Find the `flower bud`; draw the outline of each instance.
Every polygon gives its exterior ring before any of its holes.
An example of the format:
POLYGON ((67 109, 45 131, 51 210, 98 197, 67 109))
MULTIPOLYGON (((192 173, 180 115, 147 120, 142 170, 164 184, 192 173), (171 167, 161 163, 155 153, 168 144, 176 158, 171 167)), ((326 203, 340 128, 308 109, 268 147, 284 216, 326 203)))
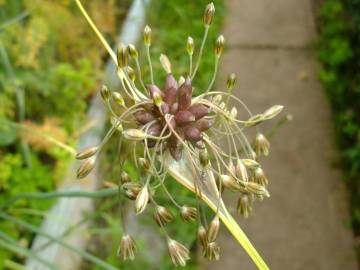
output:
POLYGON ((117 50, 117 58, 118 66, 119 68, 123 68, 127 66, 128 64, 128 55, 126 47, 124 44, 120 44, 120 45, 117 50))
POLYGON ((220 176, 220 180, 223 186, 229 189, 230 190, 235 191, 239 191, 240 187, 241 188, 237 182, 236 182, 234 178, 228 175, 224 175, 224 174, 220 176))
POLYGON ((125 195, 131 200, 135 200, 140 192, 141 190, 141 186, 137 183, 131 182, 127 182, 122 185, 122 187, 125 191, 125 195))
POLYGON ((235 86, 236 82, 236 77, 235 73, 231 73, 228 77, 227 82, 227 88, 228 90, 232 90, 235 86))
POLYGON ((186 48, 189 55, 193 55, 194 49, 194 42, 193 38, 189 36, 187 40, 187 44, 186 48))
POLYGON ((276 105, 274 106, 273 106, 264 112, 263 115, 264 119, 268 120, 274 118, 276 116, 283 110, 284 106, 280 105, 276 105))
POLYGON ((143 158, 138 158, 139 165, 146 171, 148 171, 150 168, 150 164, 147 159, 143 158))
POLYGON ((251 193, 257 196, 266 197, 270 197, 270 195, 267 189, 263 186, 258 184, 259 183, 251 182, 247 182, 246 185, 246 189, 251 193))
POLYGON ((78 179, 80 179, 85 177, 93 170, 94 166, 95 168, 96 158, 93 156, 84 161, 80 166, 77 171, 76 175, 78 179))
POLYGON ((214 48, 215 54, 218 57, 220 57, 223 51, 225 42, 225 39, 223 35, 220 35, 217 39, 215 45, 215 50, 214 48))
POLYGON ((152 31, 150 27, 147 24, 144 29, 143 36, 144 34, 144 43, 146 46, 150 46, 151 44, 152 35, 152 31))
POLYGON ((148 136, 145 132, 139 129, 126 129, 128 130, 124 130, 123 133, 124 137, 127 139, 135 141, 140 141, 146 139, 148 136))
POLYGON ((189 251, 185 246, 178 242, 172 239, 168 238, 168 248, 170 256, 174 265, 177 266, 182 266, 182 267, 186 266, 186 261, 190 259, 189 255, 189 251))
POLYGON ((105 85, 103 85, 101 89, 101 93, 100 91, 102 99, 106 102, 108 101, 111 95, 111 93, 107 86, 105 85))
POLYGON ((213 3, 212 2, 210 3, 206 6, 203 19, 204 23, 206 26, 210 26, 212 22, 214 15, 215 11, 215 7, 213 3))
POLYGON ((204 247, 206 246, 207 242, 207 234, 206 230, 204 226, 200 225, 198 229, 198 231, 197 235, 201 245, 204 247))
POLYGON ((134 239, 129 235, 124 235, 121 240, 117 253, 117 255, 121 257, 123 261, 124 260, 134 260, 135 256, 135 253, 137 249, 136 246, 134 239))
POLYGON ((98 147, 96 146, 92 147, 90 147, 85 149, 81 151, 76 154, 76 159, 81 160, 86 159, 96 154, 98 150, 98 147))
POLYGON ((197 212, 196 208, 192 207, 190 207, 185 205, 181 207, 180 212, 181 217, 184 221, 189 222, 195 220, 197 217, 197 212))
POLYGON ((260 164, 256 161, 252 159, 241 159, 242 163, 244 164, 246 168, 252 169, 256 169, 256 168, 260 167, 260 164))
POLYGON ((159 227, 163 227, 173 219, 173 216, 170 211, 166 208, 162 206, 156 206, 154 214, 154 218, 159 227))
POLYGON ((148 203, 149 199, 149 194, 148 187, 146 184, 141 190, 138 195, 136 199, 135 205, 136 209, 136 214, 138 214, 142 213, 145 209, 148 203))
POLYGON ((237 207, 238 213, 245 217, 246 218, 248 218, 249 215, 252 210, 252 200, 251 195, 247 194, 242 194, 238 200, 237 207))
POLYGON ((125 106, 125 102, 123 97, 122 96, 119 92, 112 92, 112 97, 115 103, 116 103, 121 106, 125 106))
POLYGON ((207 233, 207 239, 210 243, 211 242, 215 241, 218 235, 219 230, 220 226, 220 221, 218 217, 219 216, 215 216, 214 218, 209 225, 209 227, 207 233))
POLYGON ((219 260, 220 256, 220 246, 215 242, 211 242, 207 244, 206 247, 203 252, 203 256, 211 261, 215 260, 215 261, 219 260))
POLYGON ((238 112, 236 108, 237 107, 233 107, 230 112, 230 118, 232 119, 236 119, 238 112))
POLYGON ((172 70, 171 72, 171 64, 168 58, 165 54, 161 54, 160 57, 160 63, 161 63, 163 68, 166 72, 167 74, 171 74, 172 70))
POLYGON ((241 159, 238 159, 237 162, 235 169, 237 177, 238 177, 243 181, 247 182, 248 180, 248 176, 247 172, 246 167, 241 159))
POLYGON ((269 154, 270 144, 268 140, 266 138, 262 133, 258 133, 256 136, 254 144, 254 149, 257 155, 261 155, 268 156, 269 154))
POLYGON ((127 47, 127 51, 130 56, 135 59, 139 58, 138 57, 138 52, 136 48, 133 44, 129 44, 127 47))
POLYGON ((127 66, 126 69, 126 71, 130 79, 130 80, 134 82, 136 78, 136 75, 134 69, 129 66, 127 66))
POLYGON ((263 169, 261 167, 257 167, 259 168, 256 168, 254 172, 254 176, 253 178, 255 183, 258 183, 259 185, 266 186, 268 185, 268 180, 264 173, 263 169))
POLYGON ((120 180, 121 184, 123 184, 131 182, 131 180, 128 174, 124 171, 123 171, 120 176, 120 180))

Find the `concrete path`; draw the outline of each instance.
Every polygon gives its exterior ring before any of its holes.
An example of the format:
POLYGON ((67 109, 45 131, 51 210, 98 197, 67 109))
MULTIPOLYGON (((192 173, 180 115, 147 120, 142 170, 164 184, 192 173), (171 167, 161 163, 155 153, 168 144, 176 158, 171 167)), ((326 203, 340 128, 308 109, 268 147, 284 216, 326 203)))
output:
MULTIPOLYGON (((236 94, 244 100, 254 112, 260 112, 274 104, 285 104, 286 112, 292 114, 294 119, 271 140, 272 145, 270 157, 263 160, 263 166, 270 180, 270 198, 261 203, 255 203, 253 215, 247 220, 239 219, 240 224, 272 270, 356 270, 357 266, 353 247, 354 243, 352 233, 345 225, 345 221, 348 216, 347 201, 344 186, 341 180, 341 172, 332 167, 332 162, 336 153, 333 136, 330 111, 324 91, 316 78, 318 69, 315 53, 312 48, 316 35, 311 0, 227 0, 227 16, 224 32, 228 46, 223 60, 222 69, 218 85, 224 85, 228 72, 237 72, 239 85, 236 94)), ((225 229, 219 239, 222 249, 222 256, 219 262, 211 263, 204 262, 203 270, 231 270, 235 269, 248 270, 256 269, 245 253, 225 229)), ((234 199, 228 198, 235 204, 234 199)))

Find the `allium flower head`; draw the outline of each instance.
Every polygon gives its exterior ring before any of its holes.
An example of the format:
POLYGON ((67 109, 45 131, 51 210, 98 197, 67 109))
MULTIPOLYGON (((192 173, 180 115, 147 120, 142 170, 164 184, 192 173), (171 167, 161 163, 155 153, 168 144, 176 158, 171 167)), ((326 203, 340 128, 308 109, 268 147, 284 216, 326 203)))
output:
MULTIPOLYGON (((166 77, 165 81, 155 82, 151 56, 152 30, 147 25, 143 32, 145 54, 150 75, 144 79, 139 59, 141 55, 133 44, 121 44, 115 54, 81 6, 80 0, 75 0, 114 61, 117 66, 116 72, 122 87, 120 91, 103 86, 101 95, 111 115, 111 127, 100 145, 86 149, 76 156, 83 161, 78 171, 78 178, 86 177, 94 166, 100 152, 111 136, 116 135, 133 149, 133 155, 120 157, 132 161, 141 173, 141 179, 130 179, 126 172, 122 172, 120 180, 125 196, 134 201, 137 214, 145 212, 150 207, 155 207, 154 216, 155 220, 167 237, 170 256, 175 265, 184 266, 189 258, 189 252, 187 248, 167 235, 165 225, 174 217, 167 209, 156 202, 158 192, 161 188, 178 210, 180 215, 184 221, 198 222, 200 241, 204 247, 204 256, 211 260, 218 260, 221 248, 215 241, 222 221, 251 257, 259 269, 268 269, 265 263, 246 237, 228 211, 222 199, 223 192, 229 191, 237 194, 240 199, 237 207, 240 214, 247 217, 251 210, 254 197, 260 200, 270 195, 266 187, 268 182, 259 161, 261 155, 268 156, 270 146, 269 142, 259 129, 261 123, 273 118, 281 112, 284 106, 276 105, 262 112, 253 114, 243 101, 232 93, 236 86, 236 75, 231 73, 224 87, 219 85, 219 90, 213 90, 220 60, 225 46, 225 38, 220 34, 213 45, 214 59, 214 71, 207 85, 196 85, 196 74, 201 71, 201 60, 210 27, 214 18, 215 10, 213 2, 206 6, 203 19, 204 25, 204 35, 200 46, 196 46, 194 40, 190 37, 184 42, 189 62, 188 72, 184 74, 173 74, 172 63, 164 53, 159 60, 164 70, 166 77), (202 207, 182 206, 177 202, 176 195, 169 192, 166 185, 174 179, 193 192, 198 205, 205 203, 215 212, 215 216, 205 231, 206 223, 203 219, 202 207), (246 137, 246 130, 253 127, 257 128, 257 135, 252 145, 246 137), (194 95, 194 86, 202 93, 194 95), (193 55, 198 56, 194 62, 193 55), (193 52, 198 48, 198 54, 193 52)), ((130 250, 122 257, 132 257, 130 250)))

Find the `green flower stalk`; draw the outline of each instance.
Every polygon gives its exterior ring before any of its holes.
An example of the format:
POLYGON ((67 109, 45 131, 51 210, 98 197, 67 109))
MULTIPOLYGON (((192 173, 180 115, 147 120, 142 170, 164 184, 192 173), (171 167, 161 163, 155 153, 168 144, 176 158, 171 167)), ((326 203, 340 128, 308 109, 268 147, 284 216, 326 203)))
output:
MULTIPOLYGON (((229 75, 227 83, 227 92, 213 90, 218 67, 224 48, 225 38, 220 34, 214 45, 214 72, 208 86, 200 85, 195 87, 203 90, 203 94, 194 97, 193 79, 198 71, 207 37, 215 12, 213 2, 206 6, 203 19, 205 31, 193 70, 192 59, 195 46, 192 38, 188 37, 186 50, 190 60, 189 72, 176 78, 172 71, 172 65, 166 54, 161 54, 160 61, 166 74, 166 80, 159 86, 154 81, 150 48, 152 44, 152 29, 147 25, 143 33, 146 52, 150 73, 150 84, 144 85, 138 51, 133 44, 121 45, 116 53, 112 50, 86 12, 80 2, 76 0, 78 6, 117 66, 117 74, 122 86, 122 92, 112 92, 107 87, 103 88, 101 94, 111 114, 112 126, 104 138, 100 145, 86 149, 76 156, 83 162, 78 171, 78 178, 86 177, 95 166, 98 155, 110 137, 115 135, 120 137, 120 142, 125 141, 133 146, 134 152, 132 157, 124 157, 132 160, 139 171, 143 172, 140 181, 134 181, 123 171, 121 175, 121 186, 126 197, 134 201, 137 215, 143 213, 150 207, 154 207, 154 219, 166 237, 171 258, 175 265, 184 266, 189 258, 189 252, 187 248, 170 237, 166 230, 166 224, 172 220, 173 214, 167 209, 156 202, 158 190, 163 189, 169 200, 176 207, 181 218, 187 222, 197 222, 199 240, 203 248, 203 255, 210 260, 218 260, 220 255, 220 247, 216 240, 221 222, 225 225, 247 252, 259 269, 269 269, 231 215, 222 199, 223 192, 232 192, 238 195, 238 212, 246 218, 251 213, 253 200, 262 200, 270 195, 266 187, 268 182, 258 160, 259 155, 268 155, 270 146, 269 142, 259 130, 259 124, 276 117, 284 107, 277 105, 254 116, 244 102, 231 93, 236 85, 236 77, 233 73, 229 75), (192 191, 198 202, 196 207, 181 205, 176 201, 176 195, 169 192, 167 188, 167 181, 171 181, 166 175, 171 176, 186 188, 192 191), (206 204, 215 212, 212 221, 208 223, 201 207, 202 202, 206 204), (258 130, 254 143, 250 143, 245 135, 245 130, 254 127, 258 130), (130 65, 134 61, 134 70, 130 65), (111 106, 118 106, 117 111, 111 106), (134 77, 136 69, 138 78, 134 77), (229 103, 236 105, 230 108, 229 103), (141 153, 136 148, 141 148, 141 153)), ((125 259, 133 259, 135 246, 133 238, 126 234, 120 245, 120 256, 125 259)))

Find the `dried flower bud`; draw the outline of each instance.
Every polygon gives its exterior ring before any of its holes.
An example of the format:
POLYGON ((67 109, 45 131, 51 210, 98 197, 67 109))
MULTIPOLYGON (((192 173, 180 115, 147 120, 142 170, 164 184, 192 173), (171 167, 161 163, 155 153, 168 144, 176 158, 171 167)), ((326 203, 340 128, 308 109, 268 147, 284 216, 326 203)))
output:
POLYGON ((128 64, 128 53, 125 45, 121 43, 117 50, 117 58, 118 66, 119 68, 123 68, 127 66, 128 64))
POLYGON ((152 35, 152 31, 150 27, 147 24, 144 29, 144 33, 143 31, 144 37, 144 44, 148 46, 152 45, 151 44, 152 35))
POLYGON ((133 44, 129 44, 127 47, 128 54, 133 58, 136 59, 138 58, 138 52, 136 48, 133 44))
POLYGON ((215 260, 215 261, 219 260, 220 256, 220 246, 215 242, 211 242, 207 244, 206 247, 203 252, 203 256, 208 259, 212 261, 215 260))
POLYGON ((160 57, 160 61, 164 70, 165 70, 167 74, 171 74, 172 70, 171 72, 171 64, 168 58, 165 54, 161 54, 160 57))
POLYGON ((255 169, 261 166, 260 165, 257 161, 256 161, 252 159, 241 159, 241 160, 246 167, 247 168, 251 169, 255 169))
POLYGON ((254 176, 253 178, 255 183, 258 183, 259 185, 266 186, 268 185, 268 180, 264 173, 263 169, 261 167, 257 167, 259 168, 256 168, 254 172, 254 176))
POLYGON ((227 88, 228 90, 232 90, 235 86, 236 82, 236 75, 235 73, 231 73, 228 77, 227 82, 227 88))
POLYGON ((237 162, 235 169, 237 177, 238 177, 243 181, 248 181, 248 176, 247 172, 246 167, 241 159, 238 159, 237 162))
POLYGON ((247 194, 243 194, 239 197, 238 201, 237 206, 238 213, 245 217, 246 218, 248 218, 249 215, 252 210, 252 200, 253 202, 251 195, 247 194))
POLYGON ((270 144, 268 140, 266 138, 262 133, 258 133, 256 136, 254 144, 254 149, 257 155, 261 155, 268 156, 269 154, 270 144))
POLYGON ((101 89, 101 93, 100 91, 102 99, 106 102, 108 101, 111 95, 111 93, 107 86, 105 85, 103 85, 101 89))
POLYGON ((150 168, 150 164, 148 160, 144 158, 138 158, 139 165, 146 171, 148 171, 150 168))
POLYGON ((85 177, 94 169, 96 161, 96 158, 93 156, 84 161, 80 166, 77 171, 76 175, 78 179, 84 178, 85 177))
POLYGON ((206 149, 203 150, 199 152, 199 157, 200 163, 203 167, 207 167, 210 163, 210 160, 209 155, 206 149))
POLYGON ((89 147, 81 151, 76 154, 76 159, 81 160, 86 159, 90 157, 91 157, 96 154, 99 148, 96 146, 92 147, 89 147))
POLYGON ((129 66, 127 66, 126 69, 127 75, 129 76, 130 80, 134 82, 136 79, 136 75, 134 69, 129 66))
POLYGON ((187 45, 186 48, 189 55, 193 55, 194 49, 194 41, 192 37, 188 37, 187 41, 187 45))
POLYGON ((265 111, 263 114, 264 119, 268 120, 274 118, 276 116, 283 110, 284 106, 280 105, 275 105, 265 111))
POLYGON ((159 227, 163 227, 173 219, 173 216, 171 212, 166 208, 162 206, 156 206, 154 214, 154 218, 159 227))
POLYGON ((264 197, 270 197, 270 195, 268 191, 263 185, 259 185, 258 183, 252 182, 247 182, 246 185, 246 189, 251 193, 257 196, 264 197))
POLYGON ((197 217, 197 212, 196 208, 183 205, 180 210, 180 214, 181 216, 184 221, 189 222, 195 220, 197 217))
POLYGON ((204 247, 207 245, 207 234, 206 230, 204 226, 200 225, 198 229, 198 234, 197 232, 198 238, 199 240, 201 245, 204 247))
POLYGON ((137 250, 135 241, 134 240, 130 235, 124 235, 121 240, 117 253, 117 255, 121 257, 123 261, 124 260, 134 260, 136 250, 137 250))
POLYGON ((218 57, 220 57, 223 51, 225 42, 225 39, 223 35, 220 35, 217 39, 215 45, 215 55, 218 57))
POLYGON ((121 184, 123 184, 131 182, 131 180, 128 174, 124 171, 123 171, 120 176, 120 180, 121 184))
POLYGON ((240 187, 239 185, 234 178, 228 175, 221 175, 220 178, 222 185, 230 190, 235 191, 239 191, 240 187))
POLYGON ((213 3, 212 2, 208 4, 205 9, 204 16, 203 21, 204 19, 204 23, 206 26, 210 26, 212 22, 214 15, 215 11, 215 7, 213 3))
POLYGON ((131 182, 127 182, 122 185, 122 187, 125 191, 125 195, 131 200, 135 200, 140 192, 141 191, 141 187, 140 184, 131 182))
POLYGON ((148 136, 145 132, 139 129, 126 129, 128 130, 124 130, 123 133, 124 137, 127 139, 135 141, 140 141, 146 139, 148 136))
POLYGON ((138 214, 142 213, 145 209, 148 203, 149 199, 149 192, 148 187, 146 184, 141 190, 136 199, 135 205, 136 209, 136 214, 138 214))
POLYGON ((122 96, 119 92, 112 92, 112 97, 114 101, 115 102, 119 105, 121 106, 125 106, 125 102, 123 97, 122 96))
POLYGON ((186 261, 190 259, 189 255, 189 251, 185 246, 178 242, 172 239, 168 238, 168 248, 170 256, 174 265, 177 266, 182 266, 182 267, 186 266, 186 261))
POLYGON ((209 227, 207 233, 207 239, 210 243, 211 242, 215 241, 218 235, 219 230, 220 226, 220 221, 218 217, 219 216, 215 216, 214 218, 209 225, 209 227))

